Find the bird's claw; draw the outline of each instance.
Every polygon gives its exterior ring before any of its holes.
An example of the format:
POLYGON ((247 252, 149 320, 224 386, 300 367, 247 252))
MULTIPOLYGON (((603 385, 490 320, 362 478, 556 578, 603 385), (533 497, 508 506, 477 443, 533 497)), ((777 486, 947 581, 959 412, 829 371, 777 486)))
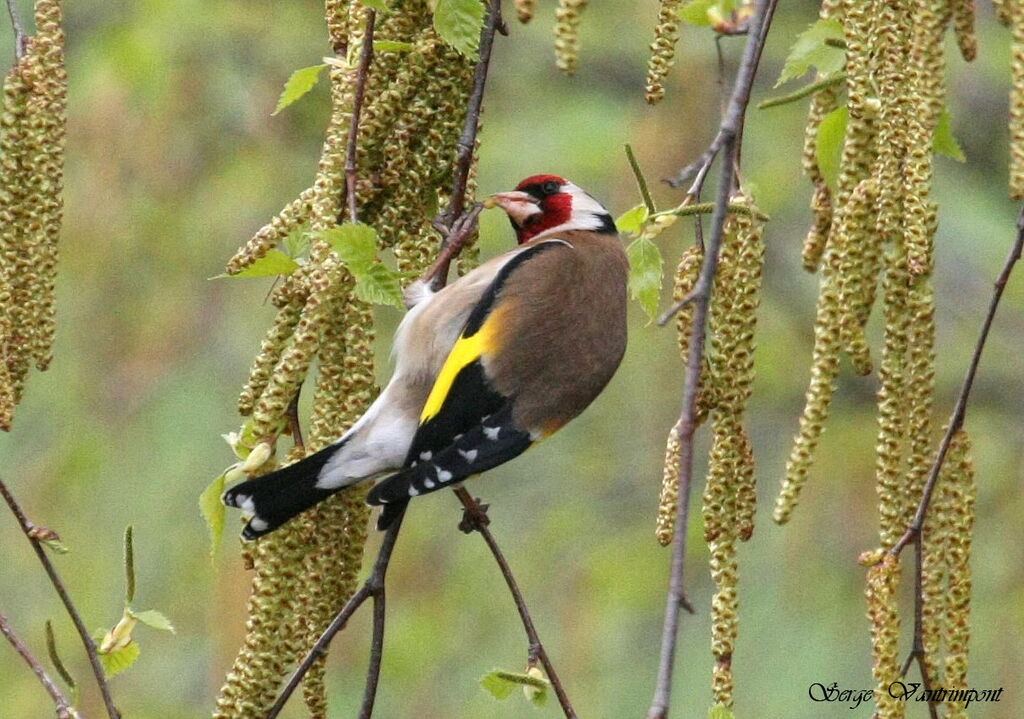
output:
POLYGON ((463 516, 458 526, 459 530, 466 534, 470 534, 475 531, 478 531, 489 525, 490 521, 487 511, 489 508, 489 504, 485 504, 480 502, 479 498, 474 498, 474 505, 464 507, 463 516))

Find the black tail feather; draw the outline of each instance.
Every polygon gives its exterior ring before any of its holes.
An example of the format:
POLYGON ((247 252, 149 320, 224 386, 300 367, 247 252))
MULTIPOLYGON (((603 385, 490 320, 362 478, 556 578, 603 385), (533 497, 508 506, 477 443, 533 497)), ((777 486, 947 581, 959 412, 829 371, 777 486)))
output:
POLYGON ((377 528, 380 531, 385 531, 403 514, 408 504, 407 500, 382 506, 381 511, 378 517, 377 528))
POLYGON ((323 449, 297 462, 252 480, 242 482, 227 490, 221 499, 226 505, 240 508, 254 515, 241 533, 246 540, 252 540, 271 532, 295 516, 317 504, 344 487, 325 489, 316 486, 320 470, 342 445, 338 443, 323 449))
POLYGON ((449 487, 469 477, 497 466, 519 455, 533 444, 530 434, 513 425, 510 408, 496 413, 479 425, 469 430, 448 447, 435 455, 426 454, 407 468, 377 483, 368 494, 367 502, 372 505, 384 505, 379 526, 388 519, 390 506, 405 503, 412 497, 449 487))

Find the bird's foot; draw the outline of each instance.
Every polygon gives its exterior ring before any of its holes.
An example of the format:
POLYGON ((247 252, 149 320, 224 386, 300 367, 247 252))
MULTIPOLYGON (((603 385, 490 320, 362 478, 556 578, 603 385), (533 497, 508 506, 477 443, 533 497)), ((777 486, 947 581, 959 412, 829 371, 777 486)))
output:
POLYGON ((458 526, 459 530, 467 534, 480 530, 489 525, 490 521, 487 511, 490 505, 481 503, 479 498, 475 498, 473 504, 465 506, 463 512, 463 516, 458 526))

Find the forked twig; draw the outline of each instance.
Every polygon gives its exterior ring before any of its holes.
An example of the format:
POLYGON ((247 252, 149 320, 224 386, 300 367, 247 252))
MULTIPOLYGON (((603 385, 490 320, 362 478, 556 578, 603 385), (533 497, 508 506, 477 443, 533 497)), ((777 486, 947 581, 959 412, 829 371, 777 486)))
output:
MULTIPOLYGON (((928 475, 920 501, 910 525, 888 553, 898 557, 908 544, 915 544, 915 596, 914 635, 912 649, 905 662, 903 668, 904 675, 914 660, 918 661, 926 688, 929 680, 925 666, 925 654, 923 640, 923 570, 921 538, 927 512, 930 506, 940 473, 955 434, 963 428, 970 395, 984 349, 1003 293, 1014 268, 1024 252, 1024 207, 1021 207, 1016 224, 1017 234, 1003 267, 994 284, 993 292, 971 360, 945 433, 940 442, 935 459, 928 475)), ((928 706, 936 717, 934 705, 931 701, 928 706)))
POLYGON ((275 719, 315 662, 326 653, 331 641, 345 626, 357 609, 369 599, 374 601, 374 615, 373 642, 366 686, 359 716, 360 719, 368 719, 372 714, 378 682, 382 653, 385 605, 385 577, 405 513, 405 507, 401 507, 392 523, 386 531, 371 574, 361 587, 352 596, 323 633, 294 672, 275 702, 266 715, 266 719, 275 719))
POLYGON ((104 672, 98 658, 97 648, 63 582, 35 534, 39 528, 29 520, 16 500, 2 480, 0 480, 0 492, 34 550, 60 599, 64 605, 76 629, 87 655, 93 673, 100 691, 109 719, 121 719, 120 713, 114 704, 104 672))
POLYGON ((14 632, 6 616, 0 612, 0 634, 4 635, 17 652, 29 666, 53 701, 56 709, 58 719, 76 719, 79 715, 72 707, 67 698, 30 650, 19 638, 14 632))

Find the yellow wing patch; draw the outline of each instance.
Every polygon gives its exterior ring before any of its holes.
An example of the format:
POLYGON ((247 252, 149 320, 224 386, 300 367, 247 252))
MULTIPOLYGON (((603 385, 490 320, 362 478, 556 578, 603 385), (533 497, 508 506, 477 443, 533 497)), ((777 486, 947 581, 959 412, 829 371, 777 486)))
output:
POLYGON ((478 331, 470 336, 460 336, 447 357, 431 390, 420 416, 420 425, 438 414, 444 404, 454 382, 460 371, 486 353, 496 351, 498 335, 502 322, 504 307, 500 307, 493 310, 478 331))

